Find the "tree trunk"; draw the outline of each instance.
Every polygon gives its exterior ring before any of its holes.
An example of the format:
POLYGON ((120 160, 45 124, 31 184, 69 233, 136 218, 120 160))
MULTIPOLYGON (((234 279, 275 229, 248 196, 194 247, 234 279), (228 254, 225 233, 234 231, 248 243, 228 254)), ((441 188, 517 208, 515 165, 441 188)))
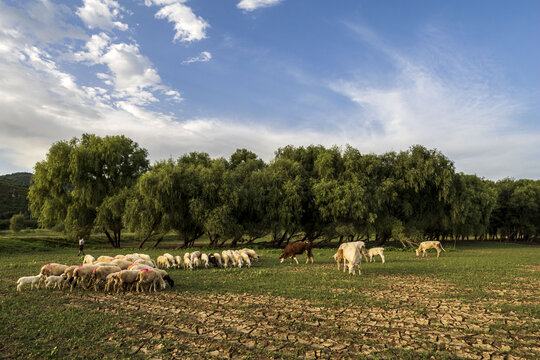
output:
POLYGON ((117 247, 115 241, 111 236, 109 232, 108 233, 107 229, 105 229, 103 230, 106 235, 108 240, 114 249, 115 248, 117 247))
POLYGON ((153 248, 156 248, 159 243, 163 240, 164 236, 162 236, 158 238, 153 246, 153 248))

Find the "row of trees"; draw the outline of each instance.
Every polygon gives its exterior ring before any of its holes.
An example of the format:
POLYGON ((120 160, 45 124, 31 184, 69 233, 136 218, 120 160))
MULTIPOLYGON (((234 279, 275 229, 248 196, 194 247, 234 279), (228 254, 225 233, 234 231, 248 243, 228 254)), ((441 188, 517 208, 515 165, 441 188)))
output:
POLYGON ((85 134, 80 138, 53 144, 45 160, 37 163, 29 193, 30 209, 42 226, 49 227, 61 224, 70 235, 87 235, 92 231, 103 231, 114 247, 119 247, 123 228, 133 230, 140 239, 141 248, 148 240, 158 244, 165 235, 173 231, 178 234, 181 246, 190 246, 203 235, 207 235, 211 246, 219 246, 230 240, 232 246, 269 235, 273 246, 280 247, 294 238, 325 242, 338 238, 342 240, 374 239, 381 244, 392 238, 406 245, 427 238, 505 237, 511 239, 529 239, 538 236, 540 229, 540 181, 506 179, 496 183, 471 175, 456 173, 452 162, 441 153, 418 145, 400 153, 390 152, 381 155, 363 154, 349 145, 343 150, 318 146, 299 147, 289 146, 277 150, 274 159, 267 164, 251 151, 239 149, 228 159, 211 157, 205 153, 190 153, 179 158, 160 161, 150 167, 146 151, 124 136, 101 137, 85 134))

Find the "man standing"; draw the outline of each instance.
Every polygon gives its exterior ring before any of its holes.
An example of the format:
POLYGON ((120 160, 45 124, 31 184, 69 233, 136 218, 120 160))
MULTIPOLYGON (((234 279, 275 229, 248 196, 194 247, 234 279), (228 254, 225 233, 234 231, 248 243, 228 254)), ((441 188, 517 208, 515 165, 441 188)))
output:
POLYGON ((85 255, 83 248, 84 248, 84 242, 85 244, 84 238, 83 238, 80 236, 78 236, 79 242, 79 249, 78 256, 80 256, 82 252, 82 255, 85 255))

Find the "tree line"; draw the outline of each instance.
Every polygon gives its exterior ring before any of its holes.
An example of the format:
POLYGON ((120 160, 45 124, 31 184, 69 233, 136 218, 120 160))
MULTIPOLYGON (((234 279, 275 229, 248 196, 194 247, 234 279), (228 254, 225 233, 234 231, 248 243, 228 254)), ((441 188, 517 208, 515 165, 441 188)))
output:
POLYGON ((391 239, 407 246, 424 239, 495 239, 526 240, 537 238, 540 230, 540 181, 506 179, 494 182, 472 175, 456 173, 453 162, 438 151, 415 145, 405 151, 380 154, 364 154, 349 145, 344 148, 317 146, 297 147, 290 145, 276 150, 274 159, 267 163, 249 150, 239 149, 228 158, 210 158, 207 153, 193 152, 176 159, 162 160, 150 165, 147 151, 125 136, 98 136, 84 133, 80 138, 54 143, 43 161, 37 163, 28 196, 31 213, 42 227, 62 227, 69 236, 86 236, 95 231, 104 232, 113 247, 120 247, 122 230, 127 229, 136 233, 140 247, 150 241, 155 246, 171 231, 178 235, 179 245, 189 248, 199 238, 207 236, 210 246, 236 245, 269 236, 272 246, 280 247, 294 239, 324 242, 332 241, 373 240, 380 245, 391 239))

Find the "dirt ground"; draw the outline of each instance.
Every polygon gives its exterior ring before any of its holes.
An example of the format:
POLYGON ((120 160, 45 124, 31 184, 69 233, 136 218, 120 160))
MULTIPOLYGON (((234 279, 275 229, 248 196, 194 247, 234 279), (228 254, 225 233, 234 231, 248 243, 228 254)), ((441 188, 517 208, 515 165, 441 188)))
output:
POLYGON ((320 305, 309 301, 264 295, 242 294, 200 294, 178 293, 165 291, 154 294, 123 294, 119 295, 91 292, 68 295, 71 306, 83 306, 88 302, 98 303, 101 310, 123 316, 127 320, 121 324, 122 331, 111 335, 107 341, 128 349, 133 354, 143 354, 151 358, 233 358, 330 358, 334 359, 372 357, 390 358, 403 357, 415 358, 419 355, 431 354, 436 358, 494 359, 540 359, 540 320, 528 317, 525 312, 497 308, 500 295, 500 304, 520 305, 539 302, 538 283, 525 283, 517 289, 495 288, 488 302, 462 300, 451 284, 432 281, 428 283, 419 277, 408 275, 397 278, 381 276, 378 280, 387 284, 385 289, 371 291, 367 295, 372 303, 380 305, 320 305))

